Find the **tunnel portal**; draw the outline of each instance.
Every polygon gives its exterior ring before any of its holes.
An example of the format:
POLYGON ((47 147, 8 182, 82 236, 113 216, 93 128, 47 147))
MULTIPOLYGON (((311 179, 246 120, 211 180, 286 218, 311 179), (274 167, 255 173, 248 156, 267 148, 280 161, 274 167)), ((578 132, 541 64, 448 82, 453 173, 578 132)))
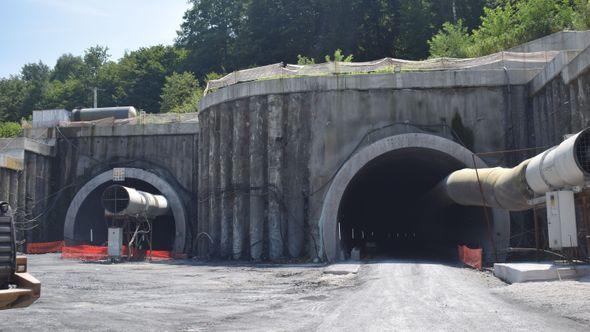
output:
POLYGON ((380 257, 441 259, 445 260, 454 258, 457 244, 467 244, 474 247, 481 247, 485 241, 485 217, 481 207, 467 207, 455 205, 447 207, 440 207, 425 196, 438 182, 454 170, 466 167, 466 165, 449 155, 436 150, 425 148, 405 148, 388 152, 370 161, 356 173, 346 188, 338 210, 338 235, 341 246, 347 256, 354 247, 360 248, 362 258, 380 257))
POLYGON ((445 204, 427 195, 435 185, 453 171, 467 167, 486 167, 485 163, 468 149, 449 139, 434 135, 421 133, 406 133, 387 137, 365 146, 345 162, 334 177, 324 198, 319 223, 322 240, 322 251, 328 261, 336 261, 349 258, 354 247, 361 248, 361 257, 386 257, 447 260, 456 258, 456 245, 461 244, 483 248, 485 261, 491 260, 495 255, 490 237, 492 235, 495 245, 502 248, 507 246, 509 230, 509 212, 494 208, 488 210, 491 234, 488 230, 483 208, 445 204))
POLYGON ((181 253, 185 251, 186 224, 186 215, 181 200, 173 186, 154 173, 139 168, 124 168, 125 181, 113 182, 113 170, 106 171, 98 175, 85 184, 75 195, 68 209, 64 226, 64 238, 68 244, 82 244, 103 245, 107 244, 107 228, 108 224, 105 218, 105 210, 101 202, 101 197, 105 189, 114 184, 118 184, 134 188, 139 190, 166 197, 170 205, 170 213, 156 217, 153 223, 153 250, 169 250, 175 253, 181 253))
MULTIPOLYGON (((80 243, 101 246, 107 246, 107 236, 108 218, 105 217, 105 209, 101 203, 101 197, 106 189, 114 184, 122 185, 158 195, 162 195, 160 191, 150 184, 144 181, 136 179, 127 179, 122 182, 116 182, 109 181, 99 186, 89 194, 82 204, 76 217, 74 233, 74 241, 80 243)), ((152 245, 154 250, 162 250, 171 251, 173 248, 175 229, 175 221, 172 214, 166 214, 155 218, 152 223, 153 231, 152 245)))

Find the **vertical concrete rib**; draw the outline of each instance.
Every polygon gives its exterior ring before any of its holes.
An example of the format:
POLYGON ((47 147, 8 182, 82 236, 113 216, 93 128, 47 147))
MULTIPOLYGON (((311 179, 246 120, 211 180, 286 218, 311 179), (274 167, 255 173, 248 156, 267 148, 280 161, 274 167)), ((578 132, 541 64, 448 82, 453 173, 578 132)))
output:
POLYGON ((301 134, 302 130, 301 115, 299 105, 302 105, 301 95, 294 94, 288 97, 290 101, 287 108, 287 124, 285 156, 286 155, 285 199, 288 203, 285 207, 288 213, 285 217, 288 222, 287 226, 288 242, 287 246, 290 257, 299 257, 302 251, 304 242, 304 208, 303 185, 304 180, 302 176, 306 166, 303 162, 302 143, 302 139, 301 134))
POLYGON ((232 255, 234 259, 239 259, 248 253, 249 246, 245 243, 248 236, 247 229, 249 215, 248 214, 249 207, 247 201, 249 194, 249 187, 250 189, 248 174, 248 146, 249 142, 248 127, 248 116, 245 105, 240 105, 247 102, 244 100, 235 101, 239 106, 236 107, 237 111, 234 111, 233 136, 232 159, 233 168, 232 173, 234 192, 233 229, 233 250, 232 255))
POLYGON ((263 196, 266 192, 264 175, 265 173, 265 153, 264 118, 260 97, 251 97, 249 108, 250 118, 250 135, 249 139, 250 153, 250 184, 251 188, 250 195, 250 257, 254 260, 258 260, 262 259, 264 239, 264 223, 265 197, 263 196))
POLYGON ((219 150, 220 154, 220 174, 221 209, 220 216, 221 220, 220 235, 220 256, 225 259, 231 254, 232 230, 232 210, 233 206, 232 202, 231 183, 232 167, 231 163, 232 141, 232 131, 231 111, 226 104, 222 104, 218 110, 220 119, 220 130, 219 132, 220 146, 219 150))
MULTIPOLYGON (((202 194, 199 203, 200 213, 200 218, 198 222, 198 234, 197 239, 198 257, 205 258, 208 254, 209 240, 204 234, 208 232, 209 214, 209 203, 212 198, 212 191, 209 185, 209 171, 208 167, 210 146, 209 141, 209 133, 210 129, 207 125, 200 128, 200 133, 201 141, 200 139, 201 151, 199 164, 200 166, 200 178, 201 180, 199 186, 202 194)), ((202 119, 203 123, 207 123, 212 111, 204 115, 206 116, 202 119)))
POLYGON ((209 117, 208 126, 210 127, 209 152, 209 188, 211 193, 211 197, 209 203, 209 234, 211 237, 212 245, 210 249, 210 255, 214 256, 219 254, 220 230, 220 197, 219 193, 220 181, 219 171, 220 167, 219 163, 220 159, 219 148, 220 139, 219 132, 219 120, 218 112, 210 112, 209 117))
MULTIPOLYGON (((32 153, 25 151, 25 165, 24 172, 26 177, 25 210, 26 215, 25 216, 26 219, 31 219, 35 217, 35 202, 37 198, 36 191, 36 159, 32 153)), ((34 242, 33 236, 33 232, 34 231, 30 230, 25 233, 27 243, 31 243, 34 242)))
POLYGON ((281 95, 268 95, 268 181, 269 185, 268 220, 269 248, 269 258, 276 259, 283 257, 284 243, 283 215, 282 208, 282 196, 283 188, 281 176, 284 162, 283 149, 283 101, 281 95))

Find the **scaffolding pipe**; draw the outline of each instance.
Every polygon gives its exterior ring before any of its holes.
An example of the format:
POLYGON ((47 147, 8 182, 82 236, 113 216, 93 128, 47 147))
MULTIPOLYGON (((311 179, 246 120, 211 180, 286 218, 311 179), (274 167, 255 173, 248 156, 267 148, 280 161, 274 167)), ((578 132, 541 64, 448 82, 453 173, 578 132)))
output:
POLYGON ((532 200, 550 191, 563 190, 584 186, 586 177, 590 175, 590 129, 586 129, 564 140, 561 144, 547 150, 532 158, 525 160, 513 168, 504 168, 500 167, 476 169, 463 169, 453 172, 444 179, 428 194, 427 198, 436 200, 442 205, 449 205, 455 203, 468 206, 485 206, 493 208, 500 208, 511 211, 518 211, 527 210, 533 207, 532 200))

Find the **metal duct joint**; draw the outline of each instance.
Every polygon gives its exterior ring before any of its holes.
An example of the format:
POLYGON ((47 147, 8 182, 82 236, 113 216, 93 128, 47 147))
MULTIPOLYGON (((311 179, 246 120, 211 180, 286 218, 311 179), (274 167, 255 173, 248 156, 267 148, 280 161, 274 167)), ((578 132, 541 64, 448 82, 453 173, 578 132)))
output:
POLYGON ((532 208, 530 201, 536 197, 551 191, 569 189, 578 186, 584 186, 586 177, 590 175, 590 129, 586 129, 570 137, 557 146, 547 150, 536 156, 522 162, 514 168, 502 168, 464 169, 453 172, 439 183, 428 195, 428 199, 435 199, 441 204, 450 204, 455 203, 468 206, 485 206, 513 211, 526 210, 532 208))
POLYGON ((164 196, 160 195, 156 195, 120 185, 113 185, 105 189, 102 196, 102 204, 106 212, 115 215, 122 215, 135 217, 140 216, 144 216, 148 218, 152 218, 167 214, 169 209, 168 202, 164 196))

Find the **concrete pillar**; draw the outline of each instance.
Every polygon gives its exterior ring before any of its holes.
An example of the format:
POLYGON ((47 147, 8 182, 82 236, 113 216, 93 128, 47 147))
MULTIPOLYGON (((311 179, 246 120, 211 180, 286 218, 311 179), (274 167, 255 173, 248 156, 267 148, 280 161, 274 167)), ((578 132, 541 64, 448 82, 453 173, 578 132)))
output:
POLYGON ((265 187, 265 136, 263 108, 259 97, 253 97, 250 101, 249 109, 250 115, 250 135, 249 139, 250 153, 250 184, 251 188, 250 193, 250 257, 254 260, 260 260, 263 254, 264 234, 265 204, 265 194, 267 190, 265 187))
POLYGON ((213 243, 210 249, 210 255, 218 255, 219 253, 220 232, 221 228, 220 217, 220 197, 219 193, 220 181, 219 173, 220 165, 219 142, 220 144, 219 129, 218 112, 210 112, 209 117, 208 126, 210 127, 209 152, 209 164, 208 168, 209 176, 209 187, 211 194, 209 202, 209 234, 213 243))
POLYGON ((269 184, 268 219, 269 249, 269 255, 271 259, 277 259, 283 257, 284 241, 283 214, 282 205, 283 185, 281 176, 284 164, 283 135, 283 101, 281 95, 268 95, 268 102, 268 180, 269 184))
POLYGON ((17 172, 12 172, 11 175, 10 180, 10 184, 9 189, 10 187, 9 196, 9 202, 11 206, 15 209, 18 208, 19 203, 18 198, 19 177, 19 173, 17 172))
MULTIPOLYGON (((244 106, 235 108, 239 111, 234 111, 233 137, 232 156, 232 162, 233 166, 232 173, 232 179, 234 191, 233 228, 233 242, 232 255, 234 259, 239 259, 248 253, 249 245, 246 243, 248 235, 249 201, 248 203, 249 191, 248 159, 248 147, 249 143, 248 126, 248 115, 244 106)), ((237 104, 245 103, 244 99, 237 102, 237 104)))
MULTIPOLYGON (((199 235, 197 239, 198 256, 202 258, 207 258, 209 244, 206 236, 202 235, 208 231, 209 217, 209 202, 211 201, 212 191, 209 185, 209 171, 208 166, 210 145, 209 142, 209 132, 210 128, 207 126, 201 126, 200 131, 200 150, 201 150, 199 163, 200 173, 200 178, 201 180, 199 185, 202 196, 199 200, 200 201, 199 208, 200 209, 199 214, 200 216, 197 227, 199 235)), ((207 120, 211 113, 211 111, 202 118, 204 123, 207 123, 207 120)))
MULTIPOLYGON (((26 177, 26 187, 25 202, 26 202, 25 209, 25 220, 29 220, 35 218, 35 201, 37 200, 36 189, 36 159, 33 154, 29 153, 25 151, 25 164, 24 173, 26 177)), ((33 243, 33 232, 29 230, 25 232, 26 236, 27 243, 33 243)))
POLYGON ((232 232, 232 217, 233 202, 231 190, 231 184, 232 166, 231 162, 232 144, 232 120, 230 116, 231 110, 225 105, 221 105, 219 110, 220 122, 220 133, 219 131, 220 146, 219 150, 220 154, 220 183, 221 195, 220 216, 221 220, 220 235, 220 256, 225 259, 231 254, 232 232))

